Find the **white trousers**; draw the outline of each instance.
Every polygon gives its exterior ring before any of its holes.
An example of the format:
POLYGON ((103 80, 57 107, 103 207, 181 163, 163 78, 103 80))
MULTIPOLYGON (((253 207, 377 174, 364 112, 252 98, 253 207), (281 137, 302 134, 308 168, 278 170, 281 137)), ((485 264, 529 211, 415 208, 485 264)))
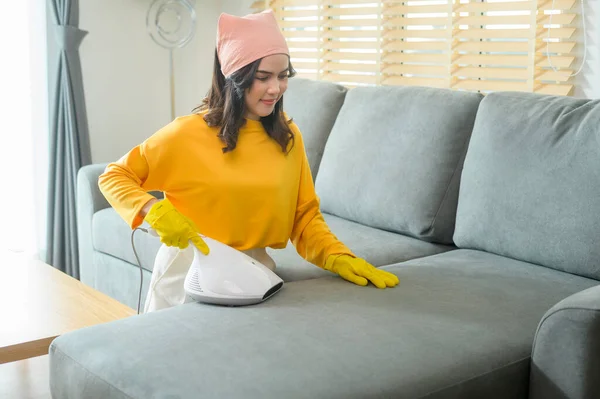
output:
MULTIPOLYGON (((155 311, 179 305, 192 301, 186 294, 184 288, 184 281, 193 260, 194 252, 191 246, 183 250, 176 247, 170 247, 163 244, 156 255, 149 288, 144 307, 144 313, 155 311)), ((242 251, 274 271, 276 266, 272 258, 269 256, 264 248, 259 248, 242 251)))

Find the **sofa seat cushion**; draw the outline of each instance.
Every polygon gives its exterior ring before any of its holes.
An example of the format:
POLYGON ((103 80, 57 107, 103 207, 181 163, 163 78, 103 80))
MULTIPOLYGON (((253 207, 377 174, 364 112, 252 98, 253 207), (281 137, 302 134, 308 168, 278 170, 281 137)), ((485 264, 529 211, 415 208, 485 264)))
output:
POLYGON ((335 276, 287 283, 281 292, 262 304, 248 307, 223 307, 193 303, 67 333, 54 340, 50 348, 50 384, 53 397, 124 398, 176 397, 181 398, 346 398, 387 397, 420 398, 526 398, 532 341, 539 321, 548 309, 563 298, 599 283, 592 280, 490 254, 469 250, 456 250, 383 268, 400 276, 400 285, 392 289, 380 290, 372 286, 360 287, 335 276))
MULTIPOLYGON (((92 220, 92 240, 94 249, 98 251, 125 261, 137 266, 138 263, 135 257, 131 243, 131 237, 132 231, 127 224, 116 212, 113 208, 107 208, 99 211, 94 214, 92 220)), ((140 231, 136 231, 134 237, 135 247, 143 268, 152 272, 155 257, 161 245, 160 239, 140 231)), ((145 222, 142 227, 146 228, 149 227, 145 222)))
MULTIPOLYGON (((398 234, 370 227, 329 214, 323 213, 324 218, 333 233, 353 251, 356 255, 365 259, 375 266, 381 266, 444 252, 456 248, 452 246, 435 244, 398 234)), ((299 255, 291 241, 285 249, 267 249, 277 265, 277 274, 285 281, 292 281, 320 277, 332 274, 306 261, 299 255)))

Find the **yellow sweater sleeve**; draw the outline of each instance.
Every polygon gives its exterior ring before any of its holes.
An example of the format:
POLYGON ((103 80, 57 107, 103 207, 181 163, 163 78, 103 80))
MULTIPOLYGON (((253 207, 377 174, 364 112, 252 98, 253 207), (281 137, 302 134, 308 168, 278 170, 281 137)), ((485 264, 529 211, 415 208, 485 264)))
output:
POLYGON ((332 233, 326 223, 320 210, 320 201, 316 193, 313 180, 302 137, 296 127, 295 130, 296 144, 301 152, 301 167, 298 200, 291 240, 297 251, 304 259, 322 268, 324 267, 328 256, 335 254, 346 254, 355 257, 351 250, 332 233))
POLYGON ((148 164, 141 150, 141 146, 136 147, 118 161, 109 164, 106 168, 104 172, 99 178, 98 184, 101 191, 109 203, 115 210, 128 224, 132 228, 136 228, 143 222, 143 218, 139 214, 144 205, 154 197, 143 189, 142 185, 148 176, 148 164))
POLYGON ((173 153, 168 144, 175 141, 168 138, 177 133, 174 122, 161 129, 141 144, 135 147, 117 161, 112 163, 108 164, 104 172, 99 178, 98 182, 99 188, 109 203, 131 228, 135 228, 142 224, 144 218, 140 216, 140 211, 150 200, 156 198, 147 191, 163 191, 165 179, 168 175, 168 171, 163 169, 169 162, 169 154, 173 153))

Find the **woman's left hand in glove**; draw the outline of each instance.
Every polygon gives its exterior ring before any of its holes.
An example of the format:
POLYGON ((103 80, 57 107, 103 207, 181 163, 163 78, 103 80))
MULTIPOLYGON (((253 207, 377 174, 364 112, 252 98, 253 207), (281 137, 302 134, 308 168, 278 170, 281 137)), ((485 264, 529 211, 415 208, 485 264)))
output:
POLYGON ((349 255, 331 255, 327 260, 324 269, 330 271, 339 275, 343 278, 358 285, 366 286, 369 281, 377 287, 381 289, 388 287, 393 287, 400 283, 397 276, 389 272, 376 268, 361 258, 355 258, 349 255))

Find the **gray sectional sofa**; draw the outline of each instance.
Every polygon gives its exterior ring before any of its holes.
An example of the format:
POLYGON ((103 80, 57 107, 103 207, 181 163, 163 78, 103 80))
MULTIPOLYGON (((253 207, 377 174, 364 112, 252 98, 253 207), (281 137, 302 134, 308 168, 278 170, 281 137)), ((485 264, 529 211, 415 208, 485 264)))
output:
MULTIPOLYGON (((285 98, 285 108, 303 131, 322 211, 333 232, 357 254, 399 276, 401 285, 388 290, 356 286, 302 260, 291 247, 271 252, 286 283, 282 291, 263 304, 235 309, 194 303, 71 332, 55 339, 50 348, 50 381, 53 398, 535 398, 600 398, 600 105, 598 101, 508 92, 485 95, 421 87, 387 87, 344 89, 334 84, 293 78, 285 98)), ((105 165, 84 166, 78 176, 78 216, 82 281, 136 308, 140 274, 130 244, 131 231, 108 205, 97 188, 97 179, 105 165)), ((144 298, 158 241, 141 233, 135 237, 144 268, 144 298)))

